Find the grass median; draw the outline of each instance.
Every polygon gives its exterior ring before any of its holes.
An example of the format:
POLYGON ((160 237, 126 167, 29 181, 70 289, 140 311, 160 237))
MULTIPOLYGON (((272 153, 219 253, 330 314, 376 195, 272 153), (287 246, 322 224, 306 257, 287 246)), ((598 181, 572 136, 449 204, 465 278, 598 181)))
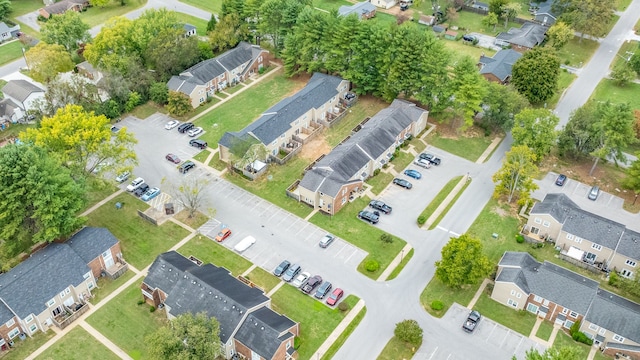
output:
POLYGON ((412 359, 416 350, 421 346, 415 346, 401 340, 394 336, 389 341, 385 347, 377 358, 377 360, 387 360, 408 359, 412 359))
POLYGON ((361 309, 357 315, 353 319, 337 339, 333 343, 322 357, 321 360, 328 360, 332 359, 335 354, 341 347, 351 334, 357 327, 362 320, 366 314, 366 307, 361 309))
MULTIPOLYGON (((440 205, 451 192, 462 178, 464 176, 457 176, 459 177, 452 178, 440 191, 433 199, 430 203, 422 212, 419 216, 418 219, 422 218, 426 221, 440 205)), ((430 226, 429 230, 433 229, 438 223, 441 218, 440 217, 430 226)))
POLYGON ((400 273, 408 263, 410 261, 414 254, 414 249, 412 248, 407 254, 403 256, 401 261, 399 265, 395 268, 394 269, 386 280, 387 281, 389 281, 395 279, 400 273))

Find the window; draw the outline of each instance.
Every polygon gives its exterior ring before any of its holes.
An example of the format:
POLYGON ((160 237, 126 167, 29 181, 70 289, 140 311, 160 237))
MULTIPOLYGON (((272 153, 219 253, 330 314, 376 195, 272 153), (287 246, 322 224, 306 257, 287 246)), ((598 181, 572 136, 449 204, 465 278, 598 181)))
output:
POLYGON ((88 283, 88 289, 90 290, 94 288, 94 284, 92 280, 91 282, 88 283))
POLYGON ((346 203, 347 199, 346 197, 343 197, 341 203, 343 205, 346 203))
POLYGON ((550 227, 550 222, 548 221, 544 221, 543 224, 544 227, 550 227))
POLYGON ((89 279, 91 276, 91 272, 89 272, 83 275, 84 279, 89 279))
POLYGON ((539 303, 542 302, 543 298, 539 296, 535 295, 537 296, 534 296, 534 301, 539 303))
POLYGON ((635 267, 636 266, 636 262, 631 260, 626 260, 625 264, 631 266, 631 267, 635 267))
POLYGON ((568 329, 572 327, 571 326, 575 323, 574 322, 570 320, 566 320, 563 326, 568 329))
POLYGON ((15 320, 13 318, 11 319, 7 322, 5 323, 6 327, 9 327, 15 324, 15 320))
POLYGON ((38 325, 34 324, 30 326, 29 329, 31 333, 33 333, 37 330, 37 326, 38 325))
POLYGON ((530 303, 530 304, 527 305, 527 310, 532 313, 537 314, 538 310, 538 306, 535 305, 530 303))
POLYGON ((625 338, 619 335, 615 334, 613 337, 614 340, 620 342, 620 343, 624 342, 625 338))
POLYGON ((531 233, 534 234, 538 234, 539 232, 539 228, 535 227, 532 227, 531 229, 531 233))
POLYGON ((47 302, 47 306, 49 307, 53 306, 56 302, 55 299, 52 299, 47 302))
POLYGON ((569 316, 573 318, 577 318, 578 317, 578 313, 577 312, 571 311, 569 315, 569 316))
POLYGON ((20 333, 20 329, 18 328, 13 328, 8 334, 9 338, 12 339, 20 333))
POLYGON ((563 308, 562 313, 562 314, 566 315, 568 313, 568 309, 567 308, 563 308))
POLYGON ((518 292, 516 296, 517 298, 521 298, 522 294, 518 292))
POLYGON ((32 320, 33 322, 33 315, 30 315, 28 316, 23 320, 27 323, 31 322, 32 320))
POLYGON ((511 290, 510 294, 513 296, 516 295, 516 291, 515 290, 511 290))
POLYGON ((624 269, 621 271, 621 275, 627 278, 632 278, 633 276, 633 272, 630 271, 626 269, 624 269))
POLYGON ((515 307, 519 306, 517 305, 519 304, 511 299, 508 299, 508 303, 507 301, 508 305, 509 305, 515 308, 515 307))
POLYGON ((591 247, 596 250, 599 251, 602 249, 602 246, 598 244, 593 243, 591 247))
POLYGON ((289 340, 286 344, 286 349, 289 349, 291 347, 291 343, 289 340))
POLYGON ((543 306, 548 306, 549 304, 549 300, 546 300, 546 298, 543 302, 543 306))
POLYGON ((594 324, 590 324, 589 327, 590 330, 596 331, 600 328, 598 326, 594 324))
POLYGON ((606 331, 606 329, 604 328, 600 328, 599 332, 598 333, 598 334, 603 335, 605 335, 606 331))
POLYGON ((70 287, 67 287, 64 292, 66 293, 64 294, 69 294, 70 292, 70 287))
POLYGON ((574 241, 577 243, 582 243, 582 241, 583 239, 579 237, 576 236, 574 241))
POLYGON ((536 217, 535 220, 534 220, 536 224, 540 224, 542 223, 542 219, 536 217))
POLYGON ((574 239, 574 235, 568 233, 567 232, 566 237, 568 240, 572 240, 574 239))

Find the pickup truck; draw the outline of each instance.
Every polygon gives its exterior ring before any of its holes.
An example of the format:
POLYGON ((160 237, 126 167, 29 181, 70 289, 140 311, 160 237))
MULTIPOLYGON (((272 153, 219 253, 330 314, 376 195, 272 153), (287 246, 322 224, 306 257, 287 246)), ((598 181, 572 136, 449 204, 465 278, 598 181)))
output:
POLYGON ((421 153, 419 156, 420 159, 422 159, 426 160, 432 164, 438 166, 436 165, 440 165, 441 161, 441 159, 435 155, 428 153, 421 153))
POLYGON ((471 311, 464 323, 462 327, 465 331, 470 333, 474 331, 481 319, 481 316, 479 312, 474 310, 475 311, 471 311))

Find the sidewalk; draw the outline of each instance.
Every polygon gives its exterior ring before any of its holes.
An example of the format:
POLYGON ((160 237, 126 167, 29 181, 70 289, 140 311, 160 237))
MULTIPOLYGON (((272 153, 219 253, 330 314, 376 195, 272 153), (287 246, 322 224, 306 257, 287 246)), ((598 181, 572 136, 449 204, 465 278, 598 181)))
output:
POLYGON ((311 357, 311 359, 320 359, 324 353, 326 353, 333 344, 339 337, 343 333, 346 328, 365 305, 364 300, 360 299, 357 303, 328 337, 325 341, 311 357))
POLYGON ((100 207, 111 200, 119 195, 125 191, 121 189, 119 189, 119 190, 110 195, 93 206, 81 214, 82 217, 86 216, 100 207))
POLYGON ((465 185, 471 179, 468 172, 458 183, 436 209, 429 217, 426 221, 421 227, 422 228, 429 229, 431 226, 445 210, 449 205, 455 198, 465 185))
POLYGON ((386 281, 386 280, 395 269, 398 265, 399 266, 404 256, 408 254, 410 250, 411 252, 412 247, 411 245, 407 243, 397 256, 396 256, 383 272, 376 280, 377 281, 386 281))

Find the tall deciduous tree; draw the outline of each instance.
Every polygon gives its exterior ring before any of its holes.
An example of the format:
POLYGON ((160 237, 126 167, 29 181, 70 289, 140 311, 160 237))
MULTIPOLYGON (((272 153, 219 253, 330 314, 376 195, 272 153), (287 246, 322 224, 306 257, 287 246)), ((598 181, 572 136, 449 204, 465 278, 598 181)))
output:
POLYGON ((596 149, 597 144, 595 131, 598 129, 596 125, 599 121, 599 116, 597 106, 597 102, 592 100, 575 110, 571 115, 567 123, 559 135, 558 144, 558 148, 562 156, 567 155, 571 157, 576 158, 583 156, 587 156, 596 149))
POLYGON ((557 134, 555 127, 559 124, 559 119, 550 111, 546 109, 525 109, 515 116, 515 121, 512 129, 512 133, 514 141, 513 145, 524 145, 530 148, 535 153, 537 161, 541 161, 545 156, 549 154, 552 148, 556 144, 557 134))
POLYGON ((133 36, 135 25, 134 21, 124 17, 116 17, 107 21, 95 38, 92 43, 85 46, 84 56, 91 64, 103 70, 111 72, 117 71, 119 73, 126 74, 130 63, 140 63, 142 58, 140 51, 133 36))
POLYGON ((491 272, 492 266, 490 261, 487 256, 483 253, 483 246, 480 240, 468 234, 463 234, 458 237, 452 237, 448 243, 442 248, 441 252, 442 258, 435 263, 436 269, 435 275, 446 285, 455 288, 459 288, 464 285, 476 284, 484 278, 491 272))
POLYGON ((492 27, 494 32, 496 29, 496 27, 499 21, 499 18, 497 14, 493 12, 489 12, 482 20, 483 25, 488 27, 492 27))
POLYGON ((539 104, 549 99, 556 93, 560 69, 560 61, 554 49, 547 47, 537 47, 526 52, 512 67, 512 83, 517 90, 528 99, 531 104, 539 104))
POLYGON ((622 87, 626 85, 630 82, 636 79, 637 75, 633 69, 629 65, 627 62, 622 62, 617 64, 611 72, 610 76, 614 81, 617 85, 622 87))
POLYGON ((214 359, 222 354, 222 349, 219 336, 220 329, 220 325, 217 319, 209 317, 203 312, 195 315, 188 313, 181 314, 167 324, 145 338, 145 342, 148 346, 150 358, 159 360, 172 359, 189 360, 214 359))
POLYGON ((268 39, 270 39, 277 52, 283 49, 284 39, 292 30, 297 20, 298 16, 304 7, 311 4, 311 0, 266 0, 261 6, 259 11, 260 17, 258 24, 258 29, 260 33, 268 35, 268 39))
POLYGON ((547 30, 546 34, 549 40, 549 45, 558 50, 565 46, 574 36, 574 31, 569 25, 562 21, 558 21, 552 26, 547 30))
POLYGON ((505 29, 509 28, 508 27, 508 22, 512 20, 516 17, 517 17, 518 13, 521 9, 521 4, 516 2, 512 3, 508 3, 502 7, 502 16, 505 20, 505 29))
POLYGON ((627 161, 623 151, 626 146, 636 141, 635 132, 633 128, 634 118, 633 112, 628 103, 613 104, 608 101, 605 103, 598 103, 597 107, 600 120, 595 124, 593 129, 595 136, 597 147, 590 153, 594 158, 594 163, 589 174, 591 175, 595 169, 600 159, 606 160, 607 156, 613 156, 615 161, 627 161))
POLYGON ((175 91, 170 90, 168 94, 168 98, 166 107, 170 114, 178 116, 182 116, 192 110, 191 100, 188 96, 183 93, 175 91))
POLYGON ((580 360, 582 357, 580 348, 576 346, 565 346, 558 348, 559 347, 554 347, 547 349, 541 354, 536 348, 532 348, 526 352, 525 356, 525 360, 580 360))
POLYGON ((538 169, 535 164, 537 159, 533 151, 525 145, 513 146, 510 151, 506 153, 502 168, 493 175, 493 180, 496 184, 494 195, 495 199, 506 194, 507 200, 510 204, 516 195, 519 199, 518 204, 525 204, 530 199, 530 192, 539 187, 533 182, 533 177, 537 175, 538 169))
POLYGON ((616 7, 616 0, 560 0, 553 5, 557 10, 561 10, 561 19, 571 25, 573 29, 581 33, 582 35, 587 34, 592 36, 599 37, 606 35, 610 21, 612 20, 613 12, 616 7))
POLYGON ((495 14, 499 17, 501 17, 503 13, 503 8, 510 2, 507 0, 490 0, 489 3, 489 12, 495 14))
POLYGON ((479 73, 474 61, 470 57, 465 56, 456 63, 453 70, 453 77, 450 83, 452 87, 453 101, 453 107, 462 118, 463 122, 462 129, 463 130, 473 125, 475 115, 482 110, 481 103, 487 92, 488 83, 479 73))
POLYGON ((58 76, 47 85, 47 90, 45 93, 45 106, 43 109, 43 115, 49 116, 54 114, 60 107, 64 107, 68 104, 75 104, 80 105, 87 110, 96 109, 101 102, 97 86, 89 81, 83 76, 76 74, 72 74, 69 76, 58 76))
POLYGON ((11 1, 9 0, 0 0, 0 21, 4 20, 8 18, 12 11, 11 1))
POLYGON ((64 46, 67 51, 72 51, 77 49, 79 44, 84 44, 91 41, 91 36, 89 33, 89 25, 83 22, 78 12, 74 11, 68 11, 63 14, 51 16, 44 24, 41 29, 41 40, 49 44, 56 44, 64 46))
POLYGON ((44 42, 40 42, 34 47, 28 50, 25 54, 31 77, 38 82, 47 83, 54 79, 59 73, 73 70, 74 64, 69 54, 63 46, 55 44, 48 44, 44 42))
POLYGON ((237 14, 229 14, 222 17, 213 31, 209 32, 209 43, 214 51, 220 53, 232 48, 236 46, 241 41, 247 40, 249 35, 249 30, 247 24, 241 20, 237 14))
POLYGON ((83 220, 77 217, 77 213, 84 205, 84 187, 72 179, 70 171, 64 168, 43 149, 30 145, 10 145, 0 148, 0 215, 0 238, 9 241, 19 241, 26 236, 36 242, 51 241, 68 235, 79 227, 83 220))
POLYGON ((637 194, 640 193, 640 151, 636 155, 636 160, 632 162, 631 166, 627 170, 627 177, 623 179, 622 183, 624 187, 633 191, 637 194))
POLYGON ((200 51, 198 47, 198 39, 194 36, 184 38, 183 29, 167 29, 162 31, 149 42, 147 49, 144 55, 145 61, 148 66, 156 70, 157 77, 161 80, 168 80, 172 75, 176 75, 193 65, 200 59, 200 51))
POLYGON ((171 195, 183 204, 188 213, 188 217, 191 218, 195 216, 197 212, 201 210, 204 202, 204 188, 209 185, 210 181, 206 178, 190 177, 185 177, 176 185, 171 185, 171 195))
POLYGON ((420 346, 422 342, 423 338, 423 331, 416 320, 408 319, 400 322, 396 324, 394 331, 395 337, 402 341, 410 344, 414 346, 420 346))
POLYGON ((482 119, 483 123, 494 128, 500 128, 505 131, 509 131, 513 126, 515 116, 521 111, 529 105, 527 99, 519 93, 511 86, 506 86, 493 82, 486 82, 487 92, 483 100, 484 112, 482 119))
POLYGON ((23 139, 43 148, 59 159, 61 163, 73 170, 74 174, 91 173, 98 164, 105 163, 110 165, 101 167, 102 171, 112 169, 119 173, 124 169, 129 169, 138 162, 133 147, 136 141, 132 134, 128 132, 123 128, 115 134, 111 132, 108 118, 102 115, 98 116, 92 112, 88 112, 78 105, 68 105, 60 109, 52 116, 43 118, 39 128, 28 129, 23 135, 23 139))

